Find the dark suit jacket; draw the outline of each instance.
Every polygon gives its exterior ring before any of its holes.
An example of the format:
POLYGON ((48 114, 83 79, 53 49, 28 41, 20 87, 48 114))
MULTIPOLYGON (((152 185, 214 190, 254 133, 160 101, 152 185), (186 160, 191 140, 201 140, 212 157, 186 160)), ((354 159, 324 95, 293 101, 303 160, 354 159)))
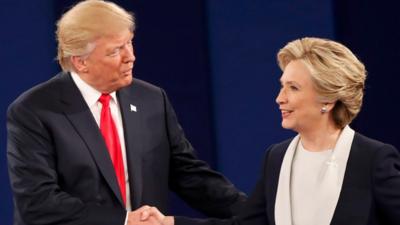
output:
MULTIPOLYGON (((43 224, 55 224, 122 225, 126 215, 110 158, 98 126, 80 92, 69 74, 61 73, 50 80, 35 87, 23 94, 10 105, 7 115, 8 144, 7 151, 10 180, 15 202, 14 225, 43 224)), ((163 90, 136 78, 131 85, 118 91, 117 95, 121 109, 124 129, 132 205, 134 209, 146 204, 158 207, 163 212, 167 212, 167 200, 169 189, 173 190, 189 204, 211 216, 230 217, 241 204, 245 198, 234 186, 221 175, 211 170, 206 163, 197 159, 194 150, 185 137, 174 112, 163 90), (137 106, 137 112, 130 111, 130 104, 137 106)))
MULTIPOLYGON (((400 225, 400 154, 394 147, 368 138, 356 132, 351 148, 339 200, 330 225, 400 225)), ((274 215, 276 194, 281 166, 286 150, 289 145, 291 140, 274 145, 267 150, 261 176, 253 192, 245 206, 243 211, 237 221, 205 220, 196 220, 185 218, 181 218, 187 225, 194 224, 218 224, 275 225, 275 220, 274 215)))

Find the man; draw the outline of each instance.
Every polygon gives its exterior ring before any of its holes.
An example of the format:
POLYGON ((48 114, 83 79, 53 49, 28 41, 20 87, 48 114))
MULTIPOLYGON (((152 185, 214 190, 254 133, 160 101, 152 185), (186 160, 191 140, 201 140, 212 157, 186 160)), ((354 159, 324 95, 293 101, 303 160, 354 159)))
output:
MULTIPOLYGON (((88 0, 79 3, 64 14, 57 24, 58 59, 63 71, 50 80, 35 87, 24 93, 10 105, 7 115, 8 147, 7 155, 10 178, 15 204, 14 225, 45 224, 119 225, 142 223, 159 223, 154 217, 140 222, 141 205, 152 205, 164 212, 167 210, 168 189, 174 191, 190 205, 210 216, 219 217, 232 217, 238 210, 246 197, 221 175, 208 167, 206 163, 197 159, 191 146, 178 123, 175 113, 165 93, 162 89, 140 80, 131 78, 135 59, 132 43, 135 25, 133 16, 114 3, 98 0, 88 0)), ((179 218, 174 223, 179 224, 179 218)))

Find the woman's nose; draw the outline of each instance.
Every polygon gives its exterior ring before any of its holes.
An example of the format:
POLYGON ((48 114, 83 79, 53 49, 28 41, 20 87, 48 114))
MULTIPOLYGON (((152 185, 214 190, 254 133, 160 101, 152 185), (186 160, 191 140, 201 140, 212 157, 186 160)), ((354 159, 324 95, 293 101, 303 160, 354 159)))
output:
POLYGON ((276 98, 276 103, 280 105, 281 104, 283 104, 286 100, 286 96, 284 88, 281 88, 276 98))

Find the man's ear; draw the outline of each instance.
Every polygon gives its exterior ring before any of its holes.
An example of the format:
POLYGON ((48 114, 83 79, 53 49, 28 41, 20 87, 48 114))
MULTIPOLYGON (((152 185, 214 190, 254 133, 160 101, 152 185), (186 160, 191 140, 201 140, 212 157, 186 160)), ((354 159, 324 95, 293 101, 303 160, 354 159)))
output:
POLYGON ((76 70, 76 72, 81 73, 87 73, 88 71, 87 65, 86 64, 86 60, 82 58, 84 57, 78 56, 71 56, 71 58, 70 59, 72 64, 76 70))

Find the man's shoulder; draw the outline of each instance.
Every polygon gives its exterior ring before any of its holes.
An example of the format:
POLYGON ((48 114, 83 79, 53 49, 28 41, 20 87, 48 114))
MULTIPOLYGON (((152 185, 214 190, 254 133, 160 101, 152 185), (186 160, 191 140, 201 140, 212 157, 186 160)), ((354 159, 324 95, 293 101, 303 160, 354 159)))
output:
POLYGON ((147 98, 154 99, 152 100, 161 98, 160 99, 164 98, 165 93, 163 89, 157 86, 146 81, 140 79, 134 78, 132 83, 128 86, 123 88, 118 91, 121 95, 137 97, 143 100, 150 100, 147 98))
POLYGON ((159 92, 161 88, 153 84, 143 80, 136 78, 134 78, 132 83, 131 86, 130 84, 131 88, 135 88, 140 89, 144 91, 152 91, 159 92))
POLYGON ((63 72, 61 72, 56 75, 45 81, 36 85, 25 91, 16 98, 10 105, 10 107, 17 105, 24 104, 28 105, 34 102, 45 102, 50 100, 55 97, 60 90, 63 86, 63 83, 68 80, 68 74, 63 72))

